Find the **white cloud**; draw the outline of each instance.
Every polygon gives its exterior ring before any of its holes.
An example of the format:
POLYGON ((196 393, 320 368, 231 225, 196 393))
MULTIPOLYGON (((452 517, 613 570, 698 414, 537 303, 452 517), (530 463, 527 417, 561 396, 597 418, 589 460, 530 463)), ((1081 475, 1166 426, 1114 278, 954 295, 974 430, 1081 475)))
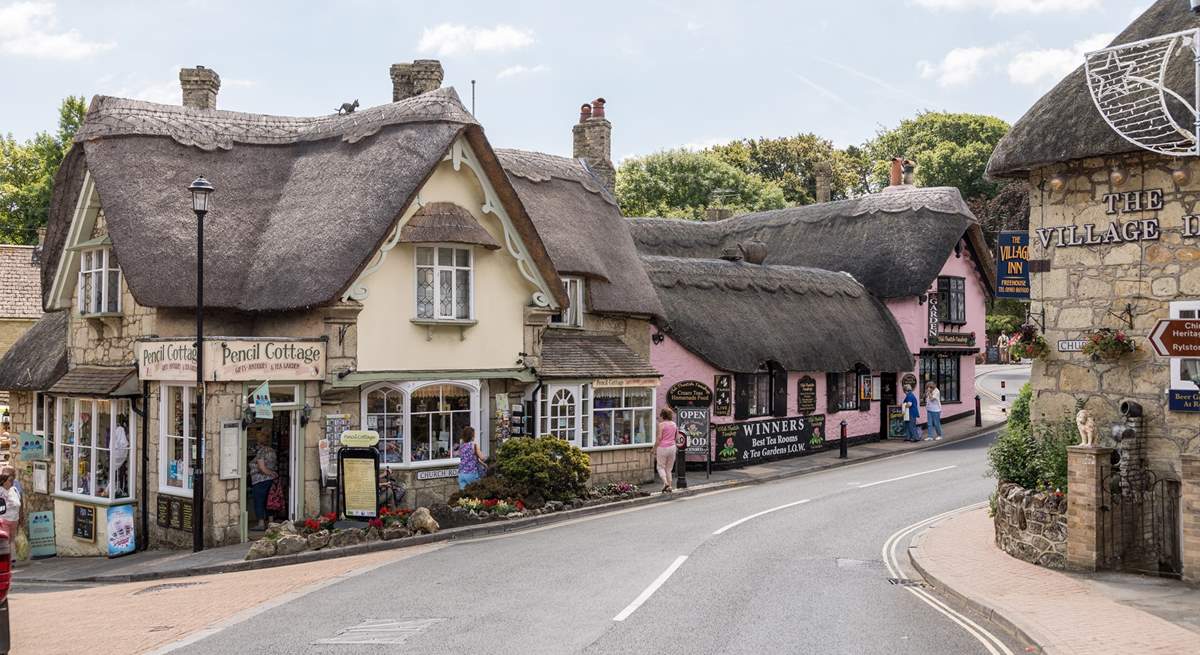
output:
POLYGON ((503 52, 528 47, 534 43, 533 31, 502 24, 490 28, 443 23, 433 27, 424 29, 417 48, 422 52, 430 52, 440 56, 450 56, 480 52, 503 52))
POLYGON ((917 6, 934 10, 957 10, 980 9, 990 10, 996 14, 1011 14, 1024 13, 1028 14, 1063 13, 1077 13, 1099 7, 1101 0, 910 0, 917 6))
POLYGON ((519 76, 523 76, 536 74, 548 71, 548 67, 541 64, 529 67, 522 65, 516 65, 503 69, 497 74, 496 79, 499 80, 519 76))
POLYGON ((956 48, 946 53, 940 62, 934 63, 923 60, 918 62, 917 67, 922 78, 936 80, 939 86, 946 87, 963 85, 972 81, 979 73, 985 62, 1001 54, 1005 48, 1004 44, 990 47, 978 47, 956 48))
POLYGON ((88 41, 75 28, 64 31, 57 30, 56 5, 50 2, 17 2, 0 9, 0 53, 42 59, 77 60, 114 48, 116 43, 88 41))
POLYGON ((1071 72, 1083 63, 1084 53, 1103 48, 1109 44, 1115 36, 1110 33, 1101 33, 1075 43, 1071 48, 1055 49, 1043 49, 1020 52, 1014 55, 1007 68, 1009 78, 1013 83, 1025 85, 1034 85, 1047 81, 1057 81, 1071 72))

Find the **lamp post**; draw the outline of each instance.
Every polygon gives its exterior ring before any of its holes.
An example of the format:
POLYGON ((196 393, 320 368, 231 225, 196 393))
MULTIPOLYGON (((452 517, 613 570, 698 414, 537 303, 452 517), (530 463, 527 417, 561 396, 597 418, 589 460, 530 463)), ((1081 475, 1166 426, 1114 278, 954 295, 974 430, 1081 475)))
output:
POLYGON ((188 187, 191 192, 193 208, 197 222, 196 343, 196 374, 195 405, 196 437, 193 443, 194 455, 192 459, 193 503, 193 551, 198 552, 204 550, 204 444, 205 438, 203 378, 204 372, 203 326, 204 316, 203 282, 204 278, 204 251, 203 226, 210 195, 216 188, 201 175, 188 187))

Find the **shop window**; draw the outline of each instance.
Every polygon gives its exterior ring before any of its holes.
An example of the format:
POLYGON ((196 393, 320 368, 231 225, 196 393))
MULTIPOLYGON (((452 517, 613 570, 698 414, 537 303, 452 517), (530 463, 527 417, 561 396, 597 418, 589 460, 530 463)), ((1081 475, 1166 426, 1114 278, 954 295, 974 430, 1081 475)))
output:
POLYGON ((653 440, 655 429, 654 411, 655 407, 654 389, 649 387, 611 388, 594 388, 591 424, 593 445, 597 447, 642 444, 648 444, 653 440))
POLYGON ((921 371, 921 388, 914 390, 924 403, 925 384, 930 381, 934 381, 940 390, 943 402, 960 402, 960 355, 956 353, 923 353, 921 357, 920 365, 921 371))
POLYGON ((826 373, 827 411, 831 413, 842 411, 854 411, 860 409, 860 399, 861 379, 862 375, 854 371, 842 373, 826 373))
POLYGON ((563 281, 566 294, 569 300, 569 306, 562 311, 551 316, 550 325, 558 327, 582 327, 583 323, 584 303, 583 291, 584 287, 582 278, 566 277, 563 281))
MULTIPOLYGON (((1170 357, 1171 389, 1190 390, 1200 388, 1200 358, 1194 358, 1170 357)), ((1200 319, 1200 300, 1170 302, 1170 319, 1200 319)))
POLYGON ((454 449, 463 428, 471 425, 472 393, 468 388, 447 384, 436 384, 415 389, 410 396, 410 414, 412 441, 412 462, 450 459, 455 457, 454 449))
POLYGON ((163 385, 161 389, 159 420, 160 452, 159 488, 161 492, 175 495, 192 496, 191 460, 197 431, 193 386, 163 385))
POLYGON ((473 317, 472 298, 473 257, 471 248, 440 246, 436 247, 416 247, 416 307, 418 319, 435 320, 468 320, 473 317))
POLYGON ((938 306, 939 321, 946 324, 961 325, 966 323, 966 317, 965 278, 957 277, 943 277, 938 278, 937 282, 938 306))
POLYGON ((46 403, 57 408, 57 420, 53 423, 55 450, 57 491, 62 494, 106 501, 127 499, 131 496, 133 473, 134 417, 128 400, 77 398, 59 398, 56 404, 46 403))
POLYGON ((113 314, 121 312, 121 276, 115 252, 108 248, 98 248, 82 251, 78 287, 78 303, 80 315, 113 314))
POLYGON ((591 447, 590 438, 590 408, 589 385, 550 385, 541 390, 539 411, 540 423, 539 433, 564 439, 581 448, 591 447))
POLYGON ((32 430, 34 434, 43 435, 47 434, 48 423, 52 420, 53 410, 52 398, 41 392, 36 392, 31 408, 33 413, 32 430))
POLYGON ((404 458, 404 432, 403 399, 401 391, 391 388, 385 387, 366 392, 366 429, 378 431, 380 438, 379 449, 382 464, 401 463, 404 458))
POLYGON ((762 365, 757 372, 735 375, 735 398, 734 415, 736 420, 765 416, 787 416, 787 371, 772 361, 762 365))

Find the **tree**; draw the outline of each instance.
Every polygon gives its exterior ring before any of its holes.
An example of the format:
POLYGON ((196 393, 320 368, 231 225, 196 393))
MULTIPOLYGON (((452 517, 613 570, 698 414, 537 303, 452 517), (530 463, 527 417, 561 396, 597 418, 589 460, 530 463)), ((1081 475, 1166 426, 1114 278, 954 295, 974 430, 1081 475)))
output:
POLYGON ((781 208, 787 204, 783 191, 775 184, 753 173, 749 173, 708 152, 697 152, 679 149, 623 160, 617 171, 616 194, 625 216, 658 216, 700 219, 708 207, 724 207, 739 211, 752 211, 781 208))
POLYGON ((16 141, 10 134, 0 137, 0 243, 34 244, 37 240, 37 230, 46 224, 54 177, 86 113, 86 105, 83 97, 67 96, 59 106, 58 128, 55 133, 40 132, 32 139, 23 143, 16 141))
POLYGON ((1029 199, 1029 185, 1023 181, 1011 181, 1002 184, 996 194, 991 197, 980 196, 967 201, 971 210, 979 220, 990 246, 994 247, 998 233, 1004 230, 1027 230, 1029 225, 1030 208, 1029 199))
POLYGON ((863 147, 872 163, 871 189, 876 190, 888 184, 889 162, 893 157, 903 156, 917 162, 916 179, 921 186, 953 186, 960 190, 964 198, 991 197, 997 193, 1000 185, 985 178, 986 165, 996 145, 1009 129, 1009 125, 998 118, 975 114, 934 112, 924 112, 911 119, 903 120, 898 127, 880 132, 863 147))
POLYGON ((856 186, 857 178, 852 159, 844 152, 836 149, 830 141, 810 133, 787 137, 736 140, 724 145, 713 146, 707 150, 722 160, 750 173, 755 174, 781 188, 789 205, 811 204, 816 201, 816 174, 824 166, 830 173, 832 198, 837 199, 848 197, 856 186))

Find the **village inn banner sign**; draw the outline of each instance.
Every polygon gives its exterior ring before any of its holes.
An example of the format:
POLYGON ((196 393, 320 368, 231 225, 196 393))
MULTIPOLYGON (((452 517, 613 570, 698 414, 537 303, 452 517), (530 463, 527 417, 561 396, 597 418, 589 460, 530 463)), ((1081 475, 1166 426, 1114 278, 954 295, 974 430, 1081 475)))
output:
MULTIPOLYGON (((1043 249, 1053 246, 1058 248, 1116 243, 1159 240, 1161 233, 1158 216, 1137 220, 1113 221, 1106 226, 1091 223, 1080 225, 1071 225, 1037 228, 1036 233, 1043 249)), ((1106 214, 1111 215, 1158 211, 1163 209, 1163 189, 1147 190, 1105 194, 1103 198, 1106 214)), ((1184 215, 1182 219, 1182 238, 1200 238, 1200 215, 1184 215)))
MULTIPOLYGON (((319 339, 261 339, 243 338, 235 339, 205 338, 205 355, 206 381, 262 381, 277 380, 300 381, 325 379, 326 342, 319 339)), ((196 373, 196 351, 194 341, 181 339, 156 339, 139 341, 136 349, 140 380, 194 382, 196 373)))

